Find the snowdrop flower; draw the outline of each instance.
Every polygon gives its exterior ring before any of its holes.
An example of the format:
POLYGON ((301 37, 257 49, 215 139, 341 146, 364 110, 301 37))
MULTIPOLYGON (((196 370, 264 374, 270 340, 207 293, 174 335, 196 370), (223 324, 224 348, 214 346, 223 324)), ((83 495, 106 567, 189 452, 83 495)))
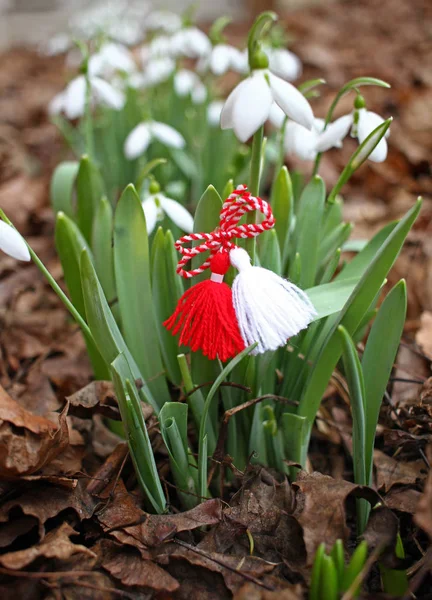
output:
POLYGON ((146 88, 154 86, 164 82, 170 78, 176 67, 175 62, 173 59, 167 57, 165 58, 157 58, 149 62, 143 73, 133 73, 129 79, 129 83, 132 87, 139 88, 146 88))
POLYGON ((176 74, 174 78, 174 90, 179 97, 184 97, 191 95, 192 102, 195 104, 201 104, 207 99, 207 90, 197 74, 192 71, 185 69, 181 69, 176 74))
POLYGON ((54 56, 65 53, 70 49, 72 45, 72 41, 69 35, 65 33, 60 33, 53 36, 48 42, 41 44, 41 50, 45 55, 50 56, 54 56))
POLYGON ((280 48, 265 48, 264 50, 269 59, 269 69, 277 76, 287 81, 293 81, 299 78, 302 72, 302 64, 299 58, 293 53, 286 49, 280 48))
POLYGON ((0 220, 0 250, 13 258, 23 261, 30 261, 31 259, 27 245, 21 235, 14 228, 3 221, 0 220))
POLYGON ((202 58, 198 65, 198 71, 203 72, 209 69, 215 76, 220 76, 231 70, 241 74, 247 73, 248 69, 248 64, 247 53, 242 52, 236 48, 227 44, 220 43, 213 47, 210 54, 202 58))
POLYGON ((168 11, 161 10, 163 11, 153 11, 145 18, 145 29, 149 31, 157 31, 159 30, 171 34, 182 28, 182 19, 178 14, 168 11))
POLYGON ((179 149, 185 147, 185 141, 181 134, 169 125, 155 121, 147 121, 139 124, 131 131, 126 139, 124 147, 125 156, 129 159, 134 159, 141 155, 145 152, 152 141, 156 140, 168 147, 179 149))
MULTIPOLYGON (((330 123, 324 131, 325 123, 324 119, 314 118, 311 131, 292 121, 288 121, 285 127, 284 140, 284 146, 285 150, 288 154, 292 154, 303 160, 314 160, 319 152, 325 151, 333 147, 342 147, 342 141, 346 136, 351 125, 350 118, 342 117, 331 123, 330 123)), ((269 118, 273 125, 279 129, 282 127, 286 117, 284 113, 275 103, 271 108, 269 118)))
MULTIPOLYGON (((351 136, 357 138, 360 144, 372 133, 372 131, 385 121, 382 117, 375 113, 366 109, 364 100, 361 96, 357 96, 355 103, 355 109, 352 114, 345 117, 352 126, 351 132, 351 136)), ((379 163, 385 161, 387 156, 388 148, 386 139, 389 134, 389 129, 385 134, 368 157, 371 161, 379 163)))
POLYGON ((172 54, 171 39, 168 35, 162 35, 153 39, 150 43, 145 45, 141 47, 140 52, 141 60, 144 67, 146 67, 151 60, 161 58, 171 57, 172 54))
POLYGON ((178 202, 167 197, 159 191, 154 191, 155 187, 159 188, 158 184, 152 183, 150 187, 150 192, 152 192, 142 203, 146 221, 147 229, 149 236, 153 231, 157 222, 163 220, 165 215, 176 225, 183 231, 190 234, 193 230, 193 218, 189 212, 178 202))
MULTIPOLYGON (((54 97, 50 104, 48 109, 50 114, 58 114, 63 111, 67 118, 72 120, 80 117, 84 114, 85 108, 87 83, 84 75, 80 75, 71 81, 63 92, 54 97)), ((92 104, 102 104, 107 106, 116 110, 121 110, 125 103, 125 97, 122 91, 100 78, 95 76, 90 76, 89 79, 91 90, 91 98, 92 104)))
POLYGON ((221 129, 233 129, 239 141, 245 142, 264 124, 269 117, 271 108, 274 101, 290 119, 310 130, 313 125, 313 112, 308 102, 301 93, 294 86, 275 75, 266 68, 259 68, 252 71, 250 75, 235 88, 228 97, 221 114, 221 129))
POLYGON ((215 127, 220 126, 220 119, 222 110, 224 105, 224 101, 217 100, 212 102, 208 105, 207 112, 207 120, 210 126, 215 127))
POLYGON ((204 57, 210 54, 212 48, 211 43, 207 35, 196 27, 188 27, 175 33, 171 39, 171 50, 174 56, 184 56, 192 59, 196 59, 204 57))
POLYGON ((101 49, 89 59, 88 67, 90 75, 109 77, 113 75, 117 71, 121 71, 125 73, 133 73, 136 69, 135 63, 128 49, 124 46, 117 43, 111 42, 103 45, 101 49))

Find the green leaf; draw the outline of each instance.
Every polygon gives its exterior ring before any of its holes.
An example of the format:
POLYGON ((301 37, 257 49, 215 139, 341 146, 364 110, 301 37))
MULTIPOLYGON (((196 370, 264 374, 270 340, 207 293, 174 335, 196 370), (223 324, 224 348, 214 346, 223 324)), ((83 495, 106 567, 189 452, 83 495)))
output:
POLYGON ((401 280, 389 293, 381 305, 368 337, 362 359, 362 365, 364 377, 366 426, 365 443, 367 484, 370 485, 372 477, 373 457, 373 451, 376 428, 383 396, 391 373, 403 331, 407 306, 407 294, 405 281, 401 280))
POLYGON ((317 317, 315 317, 315 321, 336 313, 342 310, 359 281, 358 277, 350 279, 342 280, 343 281, 336 280, 332 282, 313 287, 305 290, 309 298, 317 311, 317 317))
POLYGON ((315 283, 315 279, 318 263, 319 237, 317 233, 320 229, 323 215, 325 198, 325 188, 323 180, 319 176, 315 176, 306 187, 301 195, 296 223, 294 239, 294 247, 296 252, 299 253, 301 260, 301 270, 299 284, 301 288, 311 287, 315 283))
POLYGON ((112 208, 106 197, 103 197, 96 211, 92 234, 92 245, 95 268, 106 297, 109 301, 113 301, 116 296, 116 289, 114 276, 113 253, 113 219, 112 208))
POLYGON ((123 335, 127 345, 159 406, 171 399, 164 374, 164 370, 159 349, 159 340, 155 320, 151 282, 149 253, 147 231, 144 214, 140 200, 133 186, 129 184, 122 195, 117 206, 114 219, 114 261, 117 290, 123 335))
POLYGON ((339 595, 338 592, 338 580, 337 573, 335 565, 331 556, 324 554, 322 558, 321 573, 321 586, 320 595, 323 600, 338 600, 339 595))
POLYGON ((72 202, 74 186, 78 171, 79 165, 76 161, 65 161, 58 165, 54 172, 51 180, 50 191, 51 204, 55 213, 62 212, 73 219, 74 214, 74 210, 72 202))
POLYGON ((88 252, 84 249, 81 254, 80 265, 82 287, 87 319, 89 326, 97 347, 107 364, 111 364, 119 354, 124 354, 132 372, 134 381, 141 380, 140 394, 157 412, 159 408, 149 389, 123 338, 107 302, 88 252))
POLYGON ((207 455, 203 457, 204 446, 207 442, 206 427, 206 423, 212 400, 221 384, 228 376, 231 372, 258 344, 254 343, 231 360, 222 370, 214 382, 206 398, 201 421, 199 435, 199 485, 200 495, 204 498, 207 486, 207 455))
POLYGON ((134 382, 134 376, 126 358, 123 354, 119 354, 111 365, 111 371, 121 414, 127 435, 131 456, 139 482, 151 505, 156 512, 160 514, 166 511, 166 501, 160 481, 149 436, 141 408, 140 400, 134 382))
MULTIPOLYGON (((362 541, 355 550, 351 558, 349 565, 346 566, 342 580, 341 591, 345 592, 351 587, 355 580, 362 570, 365 564, 367 556, 367 551, 368 549, 366 541, 362 541)), ((353 597, 358 597, 360 592, 361 584, 360 584, 358 589, 354 591, 353 597)))
POLYGON ((339 589, 341 586, 345 568, 344 547, 343 543, 341 539, 337 539, 332 549, 331 554, 333 561, 335 565, 338 577, 338 583, 339 589))
POLYGON ((288 248, 288 237, 290 232, 293 209, 293 191, 290 176, 287 168, 284 165, 279 172, 273 184, 271 192, 271 204, 274 216, 276 220, 275 227, 280 247, 283 257, 283 263, 285 263, 286 256, 286 252, 288 248))
POLYGON ((76 180, 77 210, 77 221, 81 231, 88 242, 91 242, 92 229, 94 217, 100 202, 104 194, 104 184, 99 171, 93 161, 85 154, 81 159, 76 180))
MULTIPOLYGON (((90 251, 84 238, 75 223, 62 212, 57 213, 55 233, 55 239, 57 251, 61 262, 66 283, 74 307, 85 320, 85 306, 81 284, 80 267, 80 258, 82 250, 85 249, 90 255, 90 251)), ((98 350, 92 338, 83 331, 83 333, 96 380, 104 380, 109 379, 109 370, 108 365, 104 360, 98 350)))
MULTIPOLYGON (((210 184, 199 200, 195 214, 194 223, 194 232, 212 232, 219 224, 219 216, 222 205, 222 200, 214 187, 210 184)), ((203 356, 201 352, 197 352, 191 354, 191 360, 192 380, 197 385, 210 381, 212 381, 216 378, 218 369, 216 361, 211 361, 203 356)), ((206 272, 193 278, 192 285, 204 280, 210 276, 209 269, 206 272)), ((191 261, 191 268, 195 268, 201 264, 206 257, 206 253, 191 261)))
POLYGON ((152 246, 152 253, 153 257, 152 266, 152 294, 156 320, 156 326, 159 338, 160 347, 163 360, 169 380, 179 387, 182 380, 177 360, 178 348, 178 338, 174 336, 163 326, 163 322, 172 315, 176 307, 179 296, 172 295, 176 290, 176 283, 180 278, 174 271, 170 270, 167 261, 167 255, 170 251, 166 246, 165 234, 160 227, 155 235, 152 246))
POLYGON ((311 581, 309 595, 309 600, 321 600, 321 577, 323 561, 323 558, 325 554, 325 544, 323 541, 318 547, 315 556, 311 576, 311 581))
POLYGON ((277 235, 275 230, 273 229, 264 232, 259 236, 258 243, 258 253, 259 261, 261 266, 274 272, 279 275, 281 275, 282 267, 282 259, 277 235))
MULTIPOLYGON (((344 369, 349 391, 353 425, 353 433, 352 438, 353 446, 352 451, 353 457, 354 481, 359 485, 367 485, 365 454, 365 391, 362 367, 353 341, 351 337, 343 326, 339 324, 338 331, 342 339, 343 359, 344 369)), ((364 499, 357 500, 358 516, 358 533, 362 535, 367 523, 368 511, 364 499)))
MULTIPOLYGON (((337 329, 339 324, 344 325, 350 335, 354 333, 371 304, 399 253, 404 241, 420 210, 422 200, 419 200, 391 232, 376 253, 344 307, 332 324, 332 328, 328 333, 316 357, 303 393, 300 402, 298 414, 307 417, 310 430, 324 392, 342 351, 341 342, 337 329)), ((303 454, 302 463, 305 459, 309 439, 305 439, 303 445, 303 454)), ((362 253, 355 258, 359 259, 362 253)))

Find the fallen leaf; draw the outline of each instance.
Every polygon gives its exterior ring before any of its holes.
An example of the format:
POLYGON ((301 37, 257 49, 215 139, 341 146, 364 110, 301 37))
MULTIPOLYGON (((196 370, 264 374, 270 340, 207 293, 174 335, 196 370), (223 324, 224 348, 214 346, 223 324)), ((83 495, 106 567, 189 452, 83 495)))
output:
POLYGON ((432 360, 432 312, 426 311, 422 313, 420 320, 420 328, 417 332, 415 338, 417 343, 426 355, 428 358, 432 360))
POLYGON ((4 554, 0 556, 0 564, 5 568, 15 570, 23 569, 39 558, 63 560, 70 558, 73 554, 79 554, 97 559, 97 555, 83 545, 72 543, 70 537, 77 533, 68 523, 64 523, 48 534, 42 542, 30 548, 4 554))
POLYGON ((58 417, 58 424, 40 416, 34 415, 24 409, 4 391, 0 385, 0 477, 11 478, 34 473, 54 459, 57 455, 61 453, 68 443, 69 439, 69 434, 66 420, 67 406, 58 417))
MULTIPOLYGON (((432 538, 432 471, 430 471, 425 484, 424 491, 417 505, 417 511, 414 518, 416 524, 428 534, 429 538, 432 538)), ((429 445, 427 454, 429 462, 432 462, 432 447, 429 445)))
POLYGON ((424 461, 420 459, 415 461, 405 462, 399 459, 392 458, 379 450, 374 450, 374 463, 376 470, 377 488, 387 493, 392 486, 397 484, 414 485, 424 479, 427 473, 424 461))
POLYGON ((393 510, 406 513, 413 514, 415 513, 418 507, 419 500, 421 496, 421 492, 408 487, 403 487, 393 486, 389 492, 385 496, 385 502, 387 507, 393 510))
POLYGON ((136 586, 149 588, 159 592, 173 592, 179 588, 179 583, 166 571, 152 561, 148 560, 143 560, 142 556, 132 548, 122 547, 116 543, 103 544, 103 553, 102 566, 114 577, 122 582, 125 586, 136 586))

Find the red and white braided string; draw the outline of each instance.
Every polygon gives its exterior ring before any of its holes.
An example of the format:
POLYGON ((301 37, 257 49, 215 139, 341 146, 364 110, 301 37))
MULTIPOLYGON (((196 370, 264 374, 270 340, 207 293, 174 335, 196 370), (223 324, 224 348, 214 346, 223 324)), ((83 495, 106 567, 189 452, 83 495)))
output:
POLYGON ((236 246, 231 240, 235 238, 252 238, 274 227, 275 221, 270 205, 259 197, 252 196, 245 185, 239 185, 225 201, 221 210, 219 227, 210 233, 193 233, 182 237, 175 242, 175 247, 182 256, 178 263, 176 272, 184 278, 190 278, 200 274, 209 268, 212 256, 220 251, 228 252, 236 246), (236 225, 244 215, 253 211, 257 211, 263 214, 265 218, 261 223, 236 225), (201 266, 191 270, 185 270, 184 267, 193 257, 210 250, 210 256, 201 266), (193 247, 187 247, 183 245, 194 241, 203 241, 200 245, 193 247))

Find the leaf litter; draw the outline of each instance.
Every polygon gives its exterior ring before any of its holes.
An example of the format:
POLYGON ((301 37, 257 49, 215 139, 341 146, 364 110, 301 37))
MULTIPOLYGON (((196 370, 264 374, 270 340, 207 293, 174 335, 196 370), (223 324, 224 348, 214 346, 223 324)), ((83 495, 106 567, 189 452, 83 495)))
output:
MULTIPOLYGON (((222 499, 208 500, 192 511, 180 513, 173 494, 170 515, 157 516, 146 513, 124 442, 105 427, 104 418, 119 419, 116 397, 109 382, 92 382, 82 338, 32 264, 20 268, 7 256, 0 257, 0 591, 4 598, 175 598, 289 600, 303 597, 310 577, 310 568, 317 545, 324 540, 328 547, 341 537, 350 551, 354 545, 354 497, 366 498, 375 506, 365 534, 371 549, 383 545, 388 565, 398 565, 394 552, 397 530, 403 537, 411 588, 421 599, 430 587, 432 526, 431 429, 432 384, 431 378, 432 246, 430 242, 431 201, 430 128, 432 81, 427 66, 432 55, 427 26, 432 14, 422 0, 373 3, 363 0, 342 11, 339 2, 303 7, 287 15, 288 27, 295 37, 293 49, 304 59, 306 80, 323 72, 331 87, 317 103, 317 111, 328 106, 331 89, 366 71, 393 83, 386 98, 372 89, 371 101, 379 114, 400 113, 392 126, 389 159, 384 165, 372 165, 355 175, 346 190, 345 216, 355 221, 354 238, 369 238, 377 228, 404 212, 418 194, 426 195, 425 208, 389 278, 389 285, 404 276, 408 282, 408 317, 392 380, 382 408, 374 462, 374 490, 352 484, 351 427, 348 408, 336 385, 327 391, 310 449, 311 472, 301 472, 293 485, 279 475, 250 464, 243 475, 236 471, 222 499)), ((0 97, 0 203, 59 280, 62 275, 53 245, 53 217, 47 206, 49 176, 64 150, 56 130, 48 121, 44 107, 62 86, 66 77, 58 58, 43 59, 31 50, 15 49, 0 56, 0 88, 9 92, 0 97)), ((323 175, 331 186, 345 161, 347 149, 322 160, 323 175)), ((145 415, 157 452, 158 464, 170 478, 150 410, 145 415)), ((377 598, 373 571, 367 581, 371 597, 377 598)))

